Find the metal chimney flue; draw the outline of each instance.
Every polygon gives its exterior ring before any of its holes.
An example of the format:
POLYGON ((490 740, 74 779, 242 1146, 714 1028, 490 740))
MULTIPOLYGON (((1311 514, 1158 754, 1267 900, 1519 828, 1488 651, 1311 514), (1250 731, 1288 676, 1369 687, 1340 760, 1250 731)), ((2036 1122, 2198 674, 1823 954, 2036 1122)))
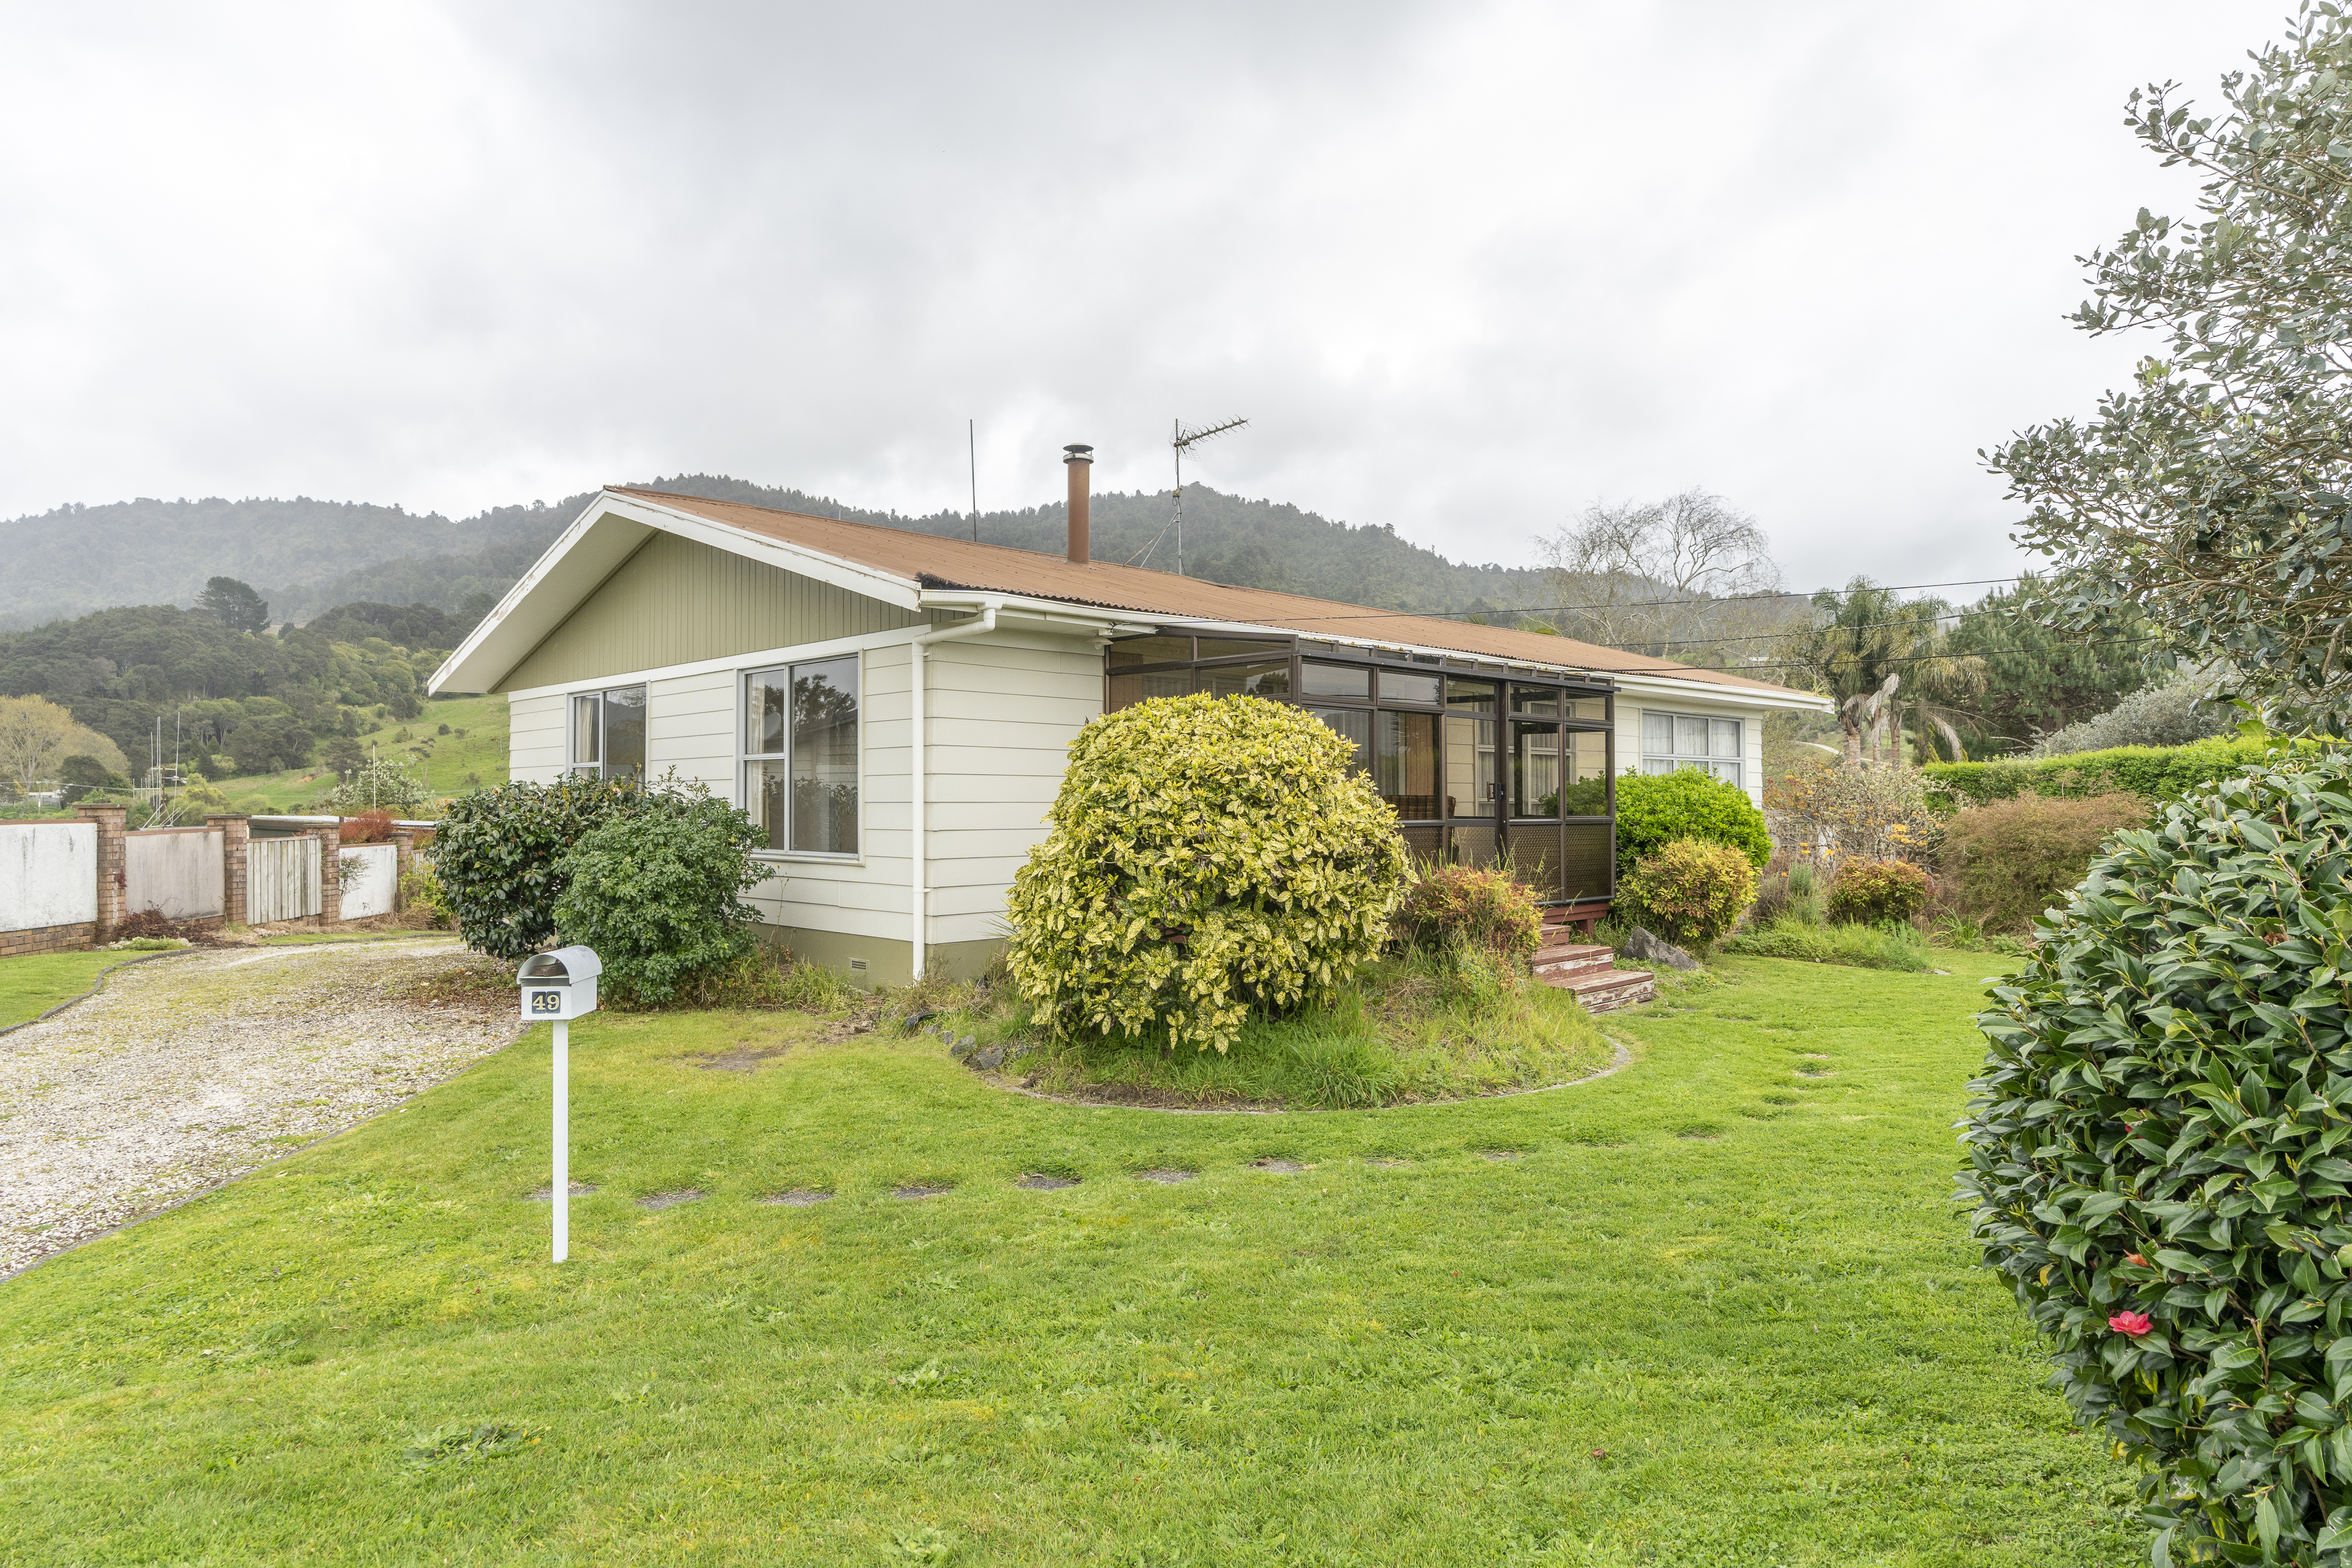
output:
POLYGON ((1084 444, 1071 444, 1065 447, 1068 478, 1067 497, 1067 559, 1074 564, 1087 564, 1090 559, 1090 473, 1093 447, 1084 444))

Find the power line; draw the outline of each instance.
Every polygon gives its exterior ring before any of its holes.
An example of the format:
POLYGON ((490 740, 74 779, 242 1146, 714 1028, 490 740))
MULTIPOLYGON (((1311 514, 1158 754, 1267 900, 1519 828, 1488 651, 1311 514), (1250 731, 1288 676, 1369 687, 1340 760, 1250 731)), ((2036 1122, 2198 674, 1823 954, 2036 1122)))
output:
MULTIPOLYGON (((1694 673, 1740 674, 1748 669, 1810 669, 1813 666, 1800 661, 1749 661, 1738 669, 1717 670, 1710 666, 1663 664, 1653 668, 1595 669, 1592 673, 1607 675, 1633 674, 1686 675, 1694 673)), ((2047 649, 1995 649, 1979 651, 1967 654, 1938 654, 1913 655, 1874 661, 1880 665, 1906 664, 1961 657, 1988 656, 2009 653, 2047 653, 2047 649)), ((2139 646, 2160 640, 2153 636, 2137 639, 2069 644, 2080 648, 2139 646)))

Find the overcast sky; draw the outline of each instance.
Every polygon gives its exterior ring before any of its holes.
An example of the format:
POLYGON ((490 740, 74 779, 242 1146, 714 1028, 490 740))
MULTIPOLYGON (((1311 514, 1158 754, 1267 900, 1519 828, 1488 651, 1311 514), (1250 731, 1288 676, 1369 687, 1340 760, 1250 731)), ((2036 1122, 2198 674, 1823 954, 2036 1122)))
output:
POLYGON ((16 5, 0 16, 0 516, 144 496, 314 495, 451 514, 680 470, 717 472, 919 512, 966 504, 966 418, 976 418, 982 507, 1056 498, 1063 442, 1095 443, 1098 489, 1166 486, 1170 419, 1251 418, 1202 455, 1208 483, 1397 530, 1456 558, 1518 563, 1587 503, 1708 486, 1759 517, 1794 585, 1992 577, 2015 570, 2011 509, 1974 454, 2025 423, 2085 410, 2140 350, 2084 340, 2060 319, 2084 293, 2075 256, 2189 192, 2119 125, 2132 87, 2171 76, 2215 103, 2217 78, 2280 30, 2284 0, 2041 0, 1954 6, 1727 4, 1006 5, 16 5))

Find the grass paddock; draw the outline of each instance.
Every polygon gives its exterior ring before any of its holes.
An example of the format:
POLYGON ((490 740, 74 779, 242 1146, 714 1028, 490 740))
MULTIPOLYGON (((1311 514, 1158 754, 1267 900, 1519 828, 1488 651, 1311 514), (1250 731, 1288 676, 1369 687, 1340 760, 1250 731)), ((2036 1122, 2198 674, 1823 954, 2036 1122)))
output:
POLYGON ((670 1563, 1251 1564, 2133 1564, 2146 1560, 2126 1474, 2070 1426, 2013 1302, 1979 1270, 1949 1205, 1953 1121, 1981 1050, 1968 1021, 1988 959, 1951 954, 1949 978, 1741 958, 1605 1027, 1635 1047, 1629 1070, 1560 1092, 1367 1112, 1196 1115, 1047 1103, 982 1084, 929 1041, 887 1040, 794 1014, 604 1015, 572 1030, 575 1181, 572 1263, 547 1262, 546 1030, 408 1106, 214 1195, 1 1283, 0 1559, 12 1563, 670 1563))

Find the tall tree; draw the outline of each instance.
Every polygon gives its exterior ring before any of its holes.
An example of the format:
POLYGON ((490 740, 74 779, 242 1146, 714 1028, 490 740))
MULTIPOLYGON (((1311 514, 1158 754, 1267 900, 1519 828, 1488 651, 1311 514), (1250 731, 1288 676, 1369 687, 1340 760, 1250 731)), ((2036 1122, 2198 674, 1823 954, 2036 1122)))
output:
POLYGON ((2163 336, 2165 351, 2142 361, 2130 388, 2106 394, 2093 417, 2031 427, 1988 459, 2031 510, 2019 538, 2059 565, 2068 586, 2046 606, 2045 624, 2076 634, 2124 615, 2145 616, 2154 645, 2189 663, 2227 665, 2238 691, 2283 726, 2340 725, 2352 710, 2352 26, 2335 5, 2305 4, 2285 37, 2221 80, 2225 113, 2196 117, 2168 82, 2131 95, 2127 123, 2166 165, 2185 165, 2203 174, 2194 220, 2147 213, 2111 248, 2089 256, 2093 295, 2073 319, 2094 335, 2149 327, 2163 336))
POLYGON ((1910 718, 1917 760, 1965 755, 1957 727, 1971 716, 1967 705, 1984 693, 1984 660, 1953 652, 1947 626, 1950 609, 1941 599, 1903 601, 1865 577, 1856 576, 1843 591, 1824 591, 1813 596, 1814 623, 1787 639, 1782 651, 1825 694, 1838 699, 1846 760, 1859 765, 1867 744, 1872 760, 1899 760, 1904 721, 1910 718))
POLYGON ((2029 574, 2011 588, 1992 592, 1961 609, 1949 638, 1950 652, 1981 659, 1986 677, 1985 692, 1972 703, 1970 718, 1957 727, 1969 756, 1981 758, 2014 752, 2044 736, 2106 712, 2152 678, 2144 653, 2148 629, 2137 618, 2065 634, 2049 628, 2053 589, 2047 580, 2029 574))
POLYGON ((0 696, 0 777, 11 781, 18 792, 28 792, 38 784, 56 780, 64 759, 75 752, 77 741, 85 732, 66 708, 35 696, 0 696))
POLYGON ((1566 633, 1600 645, 1687 662, 1720 664, 1756 650, 1748 639, 1777 632, 1798 603, 1784 594, 1769 538, 1755 520, 1713 495, 1693 488, 1656 502, 1593 506, 1544 543, 1549 583, 1566 609, 1556 613, 1566 633))
POLYGON ((247 583, 226 576, 209 577, 203 591, 196 598, 195 608, 233 630, 257 633, 266 631, 269 623, 268 601, 247 583))

